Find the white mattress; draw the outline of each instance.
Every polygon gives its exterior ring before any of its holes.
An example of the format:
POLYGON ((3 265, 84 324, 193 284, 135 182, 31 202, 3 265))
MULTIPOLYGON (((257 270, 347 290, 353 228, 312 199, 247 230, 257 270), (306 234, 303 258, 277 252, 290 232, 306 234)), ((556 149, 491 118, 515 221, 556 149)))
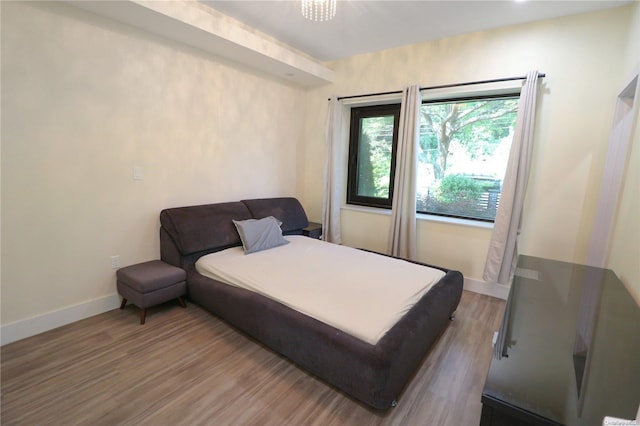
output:
POLYGON ((228 284, 250 290, 268 297, 373 345, 436 283, 445 275, 443 271, 364 251, 325 242, 302 236, 287 236, 288 244, 263 251, 245 255, 241 246, 202 256, 196 263, 196 270, 203 275, 228 284))

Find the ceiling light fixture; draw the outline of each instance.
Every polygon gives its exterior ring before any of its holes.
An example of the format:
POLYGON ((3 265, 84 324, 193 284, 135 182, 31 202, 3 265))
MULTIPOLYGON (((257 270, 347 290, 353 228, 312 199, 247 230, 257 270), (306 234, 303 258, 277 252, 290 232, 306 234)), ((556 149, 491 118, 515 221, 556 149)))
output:
POLYGON ((301 8, 302 14, 306 19, 314 21, 327 21, 332 19, 336 13, 336 0, 301 0, 301 8))

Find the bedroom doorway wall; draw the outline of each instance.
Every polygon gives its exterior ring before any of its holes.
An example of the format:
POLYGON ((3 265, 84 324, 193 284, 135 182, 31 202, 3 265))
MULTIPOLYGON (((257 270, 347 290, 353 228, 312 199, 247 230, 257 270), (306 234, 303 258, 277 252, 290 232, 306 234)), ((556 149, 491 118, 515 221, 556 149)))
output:
POLYGON ((632 131, 638 108, 637 104, 639 84, 638 85, 639 76, 637 73, 620 93, 617 99, 607 155, 605 162, 598 201, 587 256, 587 265, 599 267, 604 267, 608 260, 615 219, 623 186, 628 157, 631 150, 632 131))

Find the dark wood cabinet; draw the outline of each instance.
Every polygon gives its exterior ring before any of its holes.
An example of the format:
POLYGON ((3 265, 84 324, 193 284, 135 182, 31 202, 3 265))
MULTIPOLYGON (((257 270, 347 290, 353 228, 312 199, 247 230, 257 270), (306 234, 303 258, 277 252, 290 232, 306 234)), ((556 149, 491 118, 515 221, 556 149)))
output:
POLYGON ((494 355, 487 376, 482 395, 483 406, 480 424, 484 426, 516 425, 602 425, 605 415, 625 419, 635 419, 640 400, 640 308, 614 272, 610 270, 527 256, 520 256, 508 299, 502 326, 494 348, 494 355))

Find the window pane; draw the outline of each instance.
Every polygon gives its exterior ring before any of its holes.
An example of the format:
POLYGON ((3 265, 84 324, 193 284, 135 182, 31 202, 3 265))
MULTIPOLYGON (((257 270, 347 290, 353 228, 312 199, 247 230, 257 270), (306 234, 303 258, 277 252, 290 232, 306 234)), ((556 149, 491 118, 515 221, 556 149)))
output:
POLYGON ((388 198, 390 187, 393 141, 394 115, 389 116, 369 117, 361 119, 361 128, 359 137, 357 193, 358 196, 381 198, 388 198))
POLYGON ((423 104, 421 108, 420 139, 418 157, 417 199, 417 211, 442 215, 494 221, 514 130, 518 101, 517 97, 483 99, 462 100, 423 104))

